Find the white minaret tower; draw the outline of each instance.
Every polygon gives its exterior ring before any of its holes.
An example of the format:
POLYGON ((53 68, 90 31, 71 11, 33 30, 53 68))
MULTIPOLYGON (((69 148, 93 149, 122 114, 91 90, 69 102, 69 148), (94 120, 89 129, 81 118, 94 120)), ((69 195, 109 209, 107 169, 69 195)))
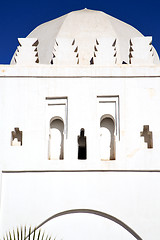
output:
POLYGON ((158 240, 160 235, 159 219, 160 215, 160 192, 159 188, 160 176, 160 93, 160 68, 158 55, 152 44, 152 37, 146 37, 129 25, 102 12, 85 9, 80 11, 76 11, 36 27, 26 38, 19 38, 19 44, 10 65, 0 65, 0 113, 1 133, 0 137, 1 149, 0 165, 1 169, 1 236, 19 226, 28 226, 41 228, 57 239, 72 240, 120 239, 125 240, 133 239, 158 240))

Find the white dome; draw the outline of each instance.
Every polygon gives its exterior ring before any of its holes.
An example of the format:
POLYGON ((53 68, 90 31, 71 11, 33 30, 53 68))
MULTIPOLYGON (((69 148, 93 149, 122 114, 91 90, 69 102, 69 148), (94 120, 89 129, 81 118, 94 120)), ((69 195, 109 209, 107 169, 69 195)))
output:
MULTIPOLYGON (((99 46, 99 41, 103 40, 102 43, 106 43, 106 39, 110 39, 110 42, 114 42, 114 39, 116 39, 116 45, 117 63, 121 64, 123 61, 127 63, 129 62, 129 42, 131 38, 140 37, 144 36, 137 30, 131 26, 103 12, 85 9, 77 11, 71 12, 61 17, 45 23, 40 25, 31 32, 26 38, 37 38, 39 42, 38 48, 39 63, 44 64, 50 64, 53 57, 56 57, 56 51, 57 46, 63 48, 61 52, 61 58, 69 57, 71 53, 76 52, 78 60, 80 64, 89 65, 90 61, 95 54, 96 48, 96 42, 99 46), (69 50, 74 44, 74 51, 69 50), (63 53, 63 51, 67 51, 66 56, 63 53)), ((154 61, 157 62, 158 60, 158 55, 154 49, 154 61)), ((103 45, 101 50, 103 52, 103 45)))

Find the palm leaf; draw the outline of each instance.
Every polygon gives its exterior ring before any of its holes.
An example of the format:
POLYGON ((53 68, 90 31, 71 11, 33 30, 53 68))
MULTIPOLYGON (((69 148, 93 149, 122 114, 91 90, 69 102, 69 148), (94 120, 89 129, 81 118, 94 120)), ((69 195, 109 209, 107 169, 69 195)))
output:
POLYGON ((13 239, 16 240, 15 231, 13 229, 13 239))
POLYGON ((10 240, 12 240, 11 232, 9 230, 9 236, 10 240))
POLYGON ((17 240, 21 240, 19 238, 19 230, 17 226, 17 240))
MULTIPOLYGON (((6 234, 3 238, 3 240, 52 240, 51 236, 46 235, 45 237, 45 232, 43 232, 42 234, 41 229, 37 229, 35 226, 35 228, 31 228, 31 225, 28 229, 26 226, 22 227, 22 225, 19 229, 18 226, 15 231, 14 228, 12 232, 10 231, 7 233, 6 234), (32 230, 33 229, 35 230, 32 230)), ((54 240, 56 239, 55 237, 54 240)))
POLYGON ((23 229, 21 225, 21 231, 20 229, 21 235, 21 240, 23 240, 23 229))

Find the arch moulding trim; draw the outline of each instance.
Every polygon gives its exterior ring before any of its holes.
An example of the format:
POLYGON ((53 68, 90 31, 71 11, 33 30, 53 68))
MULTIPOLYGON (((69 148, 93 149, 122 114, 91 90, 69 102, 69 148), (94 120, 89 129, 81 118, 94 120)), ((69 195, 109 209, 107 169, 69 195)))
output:
MULTIPOLYGON (((108 219, 118 224, 125 229, 131 234, 135 237, 135 239, 139 240, 143 240, 142 239, 136 232, 123 222, 117 218, 113 216, 103 212, 95 210, 89 209, 71 209, 73 210, 69 210, 63 211, 53 215, 44 221, 36 227, 36 230, 43 226, 43 225, 51 220, 61 216, 70 214, 79 213, 85 213, 97 215, 101 217, 107 218, 108 219)), ((33 230, 30 235, 35 232, 34 231, 34 230, 33 230)), ((26 239, 30 236, 28 235, 25 239, 26 239)))

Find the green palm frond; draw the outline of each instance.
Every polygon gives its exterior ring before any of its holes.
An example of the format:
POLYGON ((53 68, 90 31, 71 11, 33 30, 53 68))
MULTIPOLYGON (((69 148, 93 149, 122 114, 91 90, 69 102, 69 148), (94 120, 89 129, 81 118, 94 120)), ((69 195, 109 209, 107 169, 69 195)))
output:
POLYGON ((6 235, 6 239, 9 240, 8 235, 7 233, 6 235))
POLYGON ((22 225, 20 229, 21 235, 21 240, 23 240, 23 230, 22 225))
POLYGON ((21 240, 19 238, 19 230, 17 226, 17 240, 21 240))
POLYGON ((35 239, 36 235, 36 229, 35 227, 33 234, 33 240, 37 240, 35 239))
MULTIPOLYGON (((52 237, 47 235, 46 236, 44 231, 42 234, 41 229, 33 228, 29 227, 28 229, 26 226, 22 227, 22 226, 19 228, 13 229, 12 233, 10 230, 7 234, 6 232, 6 234, 3 238, 3 240, 52 240, 52 237)), ((55 240, 55 238, 53 239, 55 240)))
POLYGON ((24 240, 26 237, 26 226, 24 226, 24 235, 23 233, 24 236, 24 240))
POLYGON ((11 232, 9 232, 9 239, 12 240, 11 232))
POLYGON ((13 239, 16 240, 15 231, 13 229, 13 239))
POLYGON ((39 229, 37 240, 40 240, 41 229, 39 229))
POLYGON ((30 239, 31 237, 31 227, 29 227, 29 229, 28 240, 32 240, 30 239))
POLYGON ((41 240, 45 239, 44 238, 44 234, 45 236, 44 232, 43 232, 41 240))

